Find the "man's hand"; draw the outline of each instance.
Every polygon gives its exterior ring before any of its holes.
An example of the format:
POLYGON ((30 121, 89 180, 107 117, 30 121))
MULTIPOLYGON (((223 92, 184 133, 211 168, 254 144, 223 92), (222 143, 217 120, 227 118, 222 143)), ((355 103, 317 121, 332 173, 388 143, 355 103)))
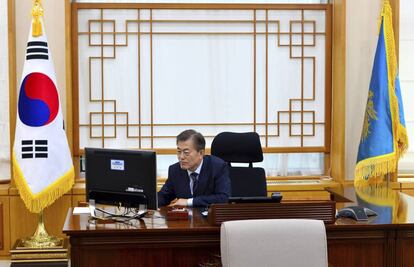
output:
POLYGON ((187 206, 187 199, 179 198, 181 199, 176 199, 172 200, 170 204, 169 203, 168 207, 183 206, 187 206))

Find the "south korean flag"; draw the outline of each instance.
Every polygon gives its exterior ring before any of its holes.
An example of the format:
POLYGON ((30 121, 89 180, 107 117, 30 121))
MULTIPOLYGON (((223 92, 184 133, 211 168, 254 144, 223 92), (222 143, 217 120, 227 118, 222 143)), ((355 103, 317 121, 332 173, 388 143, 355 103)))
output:
POLYGON ((57 199, 71 189, 74 182, 74 169, 66 135, 64 129, 62 114, 58 91, 56 85, 56 79, 50 51, 41 17, 37 17, 42 30, 39 36, 34 37, 32 32, 33 28, 32 23, 27 44, 25 61, 19 91, 15 136, 12 159, 15 183, 26 206, 31 212, 38 213, 51 204, 57 199))

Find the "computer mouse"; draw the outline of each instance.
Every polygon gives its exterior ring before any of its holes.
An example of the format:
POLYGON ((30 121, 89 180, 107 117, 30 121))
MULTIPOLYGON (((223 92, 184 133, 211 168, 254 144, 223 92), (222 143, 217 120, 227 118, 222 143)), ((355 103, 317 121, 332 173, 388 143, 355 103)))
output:
POLYGON ((363 221, 368 220, 368 217, 363 207, 355 206, 350 206, 352 207, 347 207, 342 209, 338 211, 337 216, 337 218, 342 217, 344 217, 351 218, 358 221, 363 221))

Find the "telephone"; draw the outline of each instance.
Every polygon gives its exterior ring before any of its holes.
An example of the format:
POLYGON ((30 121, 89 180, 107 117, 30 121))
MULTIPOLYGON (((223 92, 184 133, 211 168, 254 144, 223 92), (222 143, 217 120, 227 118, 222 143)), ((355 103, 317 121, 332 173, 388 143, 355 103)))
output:
POLYGON ((358 221, 361 221, 368 220, 368 216, 376 216, 377 214, 376 212, 368 208, 360 206, 349 206, 339 210, 336 217, 338 218, 341 217, 345 217, 352 218, 358 221))

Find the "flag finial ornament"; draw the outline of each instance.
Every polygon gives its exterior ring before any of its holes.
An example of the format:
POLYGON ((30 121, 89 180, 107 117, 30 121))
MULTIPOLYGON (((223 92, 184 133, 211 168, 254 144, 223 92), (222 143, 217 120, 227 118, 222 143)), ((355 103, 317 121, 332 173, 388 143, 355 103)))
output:
POLYGON ((43 17, 44 11, 41 2, 41 0, 34 0, 33 7, 31 12, 33 19, 32 26, 32 36, 35 37, 41 36, 43 34, 42 31, 42 23, 40 18, 43 17))

